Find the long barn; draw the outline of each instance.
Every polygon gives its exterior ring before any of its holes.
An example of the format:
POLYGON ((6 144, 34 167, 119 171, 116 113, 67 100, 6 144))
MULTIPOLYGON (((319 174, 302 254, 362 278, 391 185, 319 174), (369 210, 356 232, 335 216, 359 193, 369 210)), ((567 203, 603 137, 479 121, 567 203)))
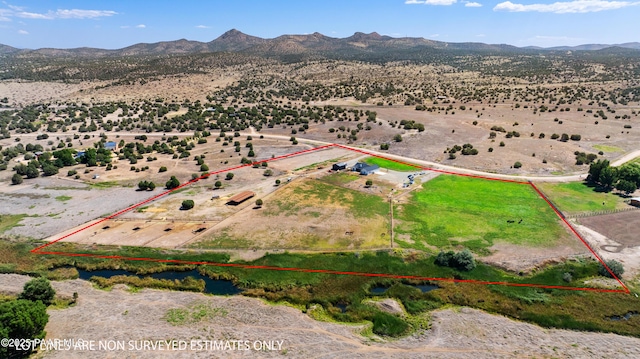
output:
POLYGON ((251 191, 243 191, 230 198, 227 202, 227 204, 232 205, 237 205, 255 196, 255 193, 251 191))

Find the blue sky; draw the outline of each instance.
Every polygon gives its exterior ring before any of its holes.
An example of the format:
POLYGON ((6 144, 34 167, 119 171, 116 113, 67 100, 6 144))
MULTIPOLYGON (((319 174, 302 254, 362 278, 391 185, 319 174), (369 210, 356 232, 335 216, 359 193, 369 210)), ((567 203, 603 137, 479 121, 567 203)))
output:
POLYGON ((224 0, 141 1, 131 0, 91 1, 34 1, 6 0, 0 2, 0 43, 20 48, 40 48, 45 47, 68 48, 85 46, 115 49, 141 42, 156 42, 183 38, 207 42, 234 28, 251 35, 270 38, 285 34, 301 34, 319 32, 331 37, 347 37, 357 31, 376 32, 396 37, 411 36, 451 42, 466 42, 505 43, 517 46, 540 46, 575 45, 589 43, 618 43, 640 41, 640 0, 558 0, 512 0, 506 1, 468 0, 329 0, 321 1, 299 0, 284 1, 224 0))

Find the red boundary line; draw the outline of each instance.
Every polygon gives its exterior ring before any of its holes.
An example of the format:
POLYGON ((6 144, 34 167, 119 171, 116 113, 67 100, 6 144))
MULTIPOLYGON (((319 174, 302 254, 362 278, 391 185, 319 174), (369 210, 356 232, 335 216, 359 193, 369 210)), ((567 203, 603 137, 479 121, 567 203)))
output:
POLYGON ((611 293, 631 293, 627 287, 611 270, 602 259, 561 213, 532 182, 521 181, 488 177, 480 175, 464 174, 428 167, 424 167, 403 161, 385 157, 375 153, 338 144, 329 144, 263 160, 206 173, 200 177, 184 183, 173 189, 165 191, 150 198, 121 210, 50 242, 33 249, 31 253, 42 255, 56 255, 72 257, 86 257, 106 259, 116 259, 132 261, 143 261, 163 263, 194 265, 203 265, 247 269, 255 269, 298 272, 385 278, 422 280, 429 281, 441 281, 457 283, 470 283, 488 285, 500 285, 518 287, 525 287, 611 293), (558 216, 568 227, 571 231, 589 250, 594 256, 618 282, 625 289, 608 289, 581 287, 576 287, 522 283, 501 282, 466 279, 443 278, 388 274, 346 271, 339 271, 324 269, 309 269, 303 268, 267 266, 201 261, 192 261, 136 257, 127 257, 116 255, 103 255, 87 253, 79 253, 42 251, 47 247, 110 219, 114 218, 175 191, 212 175, 247 167, 257 163, 269 162, 300 155, 333 147, 335 147, 383 159, 423 170, 459 176, 527 185, 531 186, 541 198, 545 200, 558 216))

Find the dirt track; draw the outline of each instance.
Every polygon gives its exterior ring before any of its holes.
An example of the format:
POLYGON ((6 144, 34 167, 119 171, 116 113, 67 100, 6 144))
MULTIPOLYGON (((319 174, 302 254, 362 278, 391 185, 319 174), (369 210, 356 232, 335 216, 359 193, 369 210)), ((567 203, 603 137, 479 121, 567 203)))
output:
MULTIPOLYGON (((357 334, 362 327, 315 321, 297 309, 278 305, 269 305, 259 300, 239 296, 231 297, 208 296, 196 293, 144 290, 134 293, 118 288, 108 291, 93 289, 89 283, 81 280, 52 283, 59 294, 70 297, 74 291, 79 293, 78 305, 62 310, 49 310, 50 319, 46 328, 49 339, 119 340, 213 340, 284 341, 280 350, 270 351, 119 351, 63 351, 40 353, 39 358, 227 358, 231 357, 254 358, 288 357, 297 358, 513 358, 554 357, 577 358, 628 358, 640 356, 640 339, 610 334, 578 332, 563 330, 549 330, 468 308, 440 310, 432 313, 432 328, 426 332, 398 340, 389 341, 378 338, 369 339, 357 334), (198 323, 176 326, 170 325, 163 317, 169 309, 188 307, 194 303, 205 304, 220 310, 222 314, 198 323)), ((0 292, 18 293, 29 278, 25 276, 1 274, 0 279, 0 292)))

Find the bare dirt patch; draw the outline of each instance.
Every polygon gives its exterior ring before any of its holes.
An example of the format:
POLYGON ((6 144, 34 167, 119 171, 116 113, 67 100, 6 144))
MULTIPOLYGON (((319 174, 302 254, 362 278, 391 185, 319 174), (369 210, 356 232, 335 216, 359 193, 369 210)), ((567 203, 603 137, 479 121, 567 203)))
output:
POLYGON ((630 211, 620 213, 588 217, 584 219, 578 220, 578 222, 600 233, 617 242, 621 245, 619 248, 606 248, 607 251, 614 252, 627 248, 637 247, 640 246, 640 238, 638 235, 638 228, 640 228, 640 211, 630 211))
POLYGON ((522 246, 506 243, 497 243, 490 247, 491 255, 477 258, 481 261, 513 272, 523 272, 527 273, 534 269, 542 267, 549 264, 561 263, 567 259, 579 256, 589 256, 591 252, 576 238, 564 239, 559 243, 552 247, 542 247, 522 246))
POLYGON ((640 273, 640 243, 637 236, 637 229, 640 222, 637 211, 631 211, 616 214, 588 217, 578 220, 581 224, 576 225, 577 229, 582 233, 585 239, 598 254, 605 260, 609 260, 613 259, 622 263, 625 269, 623 278, 628 279, 633 278, 640 273))

